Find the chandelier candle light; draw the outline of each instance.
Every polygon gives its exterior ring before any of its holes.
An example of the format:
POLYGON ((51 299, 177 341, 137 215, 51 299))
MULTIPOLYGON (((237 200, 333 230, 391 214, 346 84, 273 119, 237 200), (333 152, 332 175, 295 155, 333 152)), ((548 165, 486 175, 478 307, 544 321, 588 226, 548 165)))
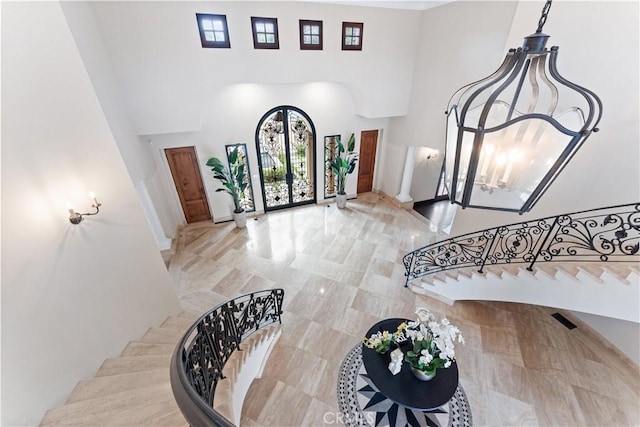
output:
POLYGON ((523 47, 516 49, 510 49, 499 69, 489 76, 458 89, 450 99, 447 111, 445 170, 445 181, 452 203, 467 207, 517 212, 523 214, 533 207, 592 132, 597 132, 602 113, 602 102, 592 91, 567 80, 559 74, 556 65, 559 47, 553 46, 550 50, 545 47, 549 36, 541 32, 552 4, 549 0, 545 4, 536 32, 524 38, 523 47))

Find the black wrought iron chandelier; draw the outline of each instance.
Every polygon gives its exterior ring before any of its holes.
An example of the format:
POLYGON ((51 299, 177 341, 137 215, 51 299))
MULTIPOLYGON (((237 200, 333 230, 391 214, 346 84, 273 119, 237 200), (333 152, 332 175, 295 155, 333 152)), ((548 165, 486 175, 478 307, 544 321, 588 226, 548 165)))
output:
POLYGON ((535 33, 524 38, 523 47, 516 49, 510 49, 499 69, 489 76, 458 89, 450 99, 447 110, 445 181, 452 203, 467 207, 526 213, 533 207, 592 132, 597 132, 602 113, 602 102, 592 91, 569 81, 559 74, 556 67, 559 47, 545 48, 549 36, 541 32, 552 4, 547 0, 535 33))

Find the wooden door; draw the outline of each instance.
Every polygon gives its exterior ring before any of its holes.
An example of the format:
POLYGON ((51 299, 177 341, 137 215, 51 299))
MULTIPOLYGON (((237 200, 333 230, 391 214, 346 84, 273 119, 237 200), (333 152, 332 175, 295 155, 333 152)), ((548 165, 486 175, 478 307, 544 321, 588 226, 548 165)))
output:
POLYGON ((182 148, 164 149, 174 182, 186 219, 187 223, 209 220, 212 219, 202 180, 194 147, 180 147, 182 148))
POLYGON ((363 193, 372 191, 376 153, 378 134, 378 130, 370 130, 366 131, 362 131, 361 134, 359 160, 358 180, 357 189, 357 193, 363 193))

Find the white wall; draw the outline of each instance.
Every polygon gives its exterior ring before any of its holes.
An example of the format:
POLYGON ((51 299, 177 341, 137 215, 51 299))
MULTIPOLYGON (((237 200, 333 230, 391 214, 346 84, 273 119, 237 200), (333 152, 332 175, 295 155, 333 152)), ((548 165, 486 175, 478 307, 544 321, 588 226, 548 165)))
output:
MULTIPOLYGON (((272 107, 283 104, 297 106, 309 114, 316 125, 317 137, 317 176, 319 201, 322 197, 322 138, 326 135, 355 133, 359 142, 360 130, 380 129, 378 161, 383 162, 387 117, 406 114, 422 12, 295 2, 90 2, 102 39, 93 36, 86 38, 87 29, 70 20, 72 31, 87 46, 103 42, 118 85, 121 90, 124 107, 153 163, 142 175, 166 236, 174 237, 176 227, 185 221, 163 151, 167 148, 192 145, 196 147, 214 221, 231 219, 230 197, 214 191, 218 186, 204 165, 210 156, 224 156, 224 144, 245 142, 249 148, 254 190, 258 210, 262 210, 254 136, 255 128, 260 117, 272 107), (202 49, 200 44, 195 17, 195 13, 226 13, 230 31, 231 49, 202 49), (280 50, 254 50, 251 37, 250 16, 273 16, 279 19, 280 50), (324 25, 324 50, 319 52, 300 51, 298 43, 298 19, 320 19, 324 25), (364 22, 363 52, 340 51, 341 21, 364 22), (161 32, 145 29, 162 28, 161 32)), ((377 165, 374 187, 385 186, 386 174, 377 165)), ((348 181, 347 191, 355 195, 357 178, 355 173, 348 181)), ((91 79, 103 79, 106 71, 93 74, 90 66, 91 79)), ((123 151, 123 157, 138 156, 138 162, 145 157, 123 151)))
POLYGON ((179 312, 180 306, 107 122, 74 42, 59 4, 51 2, 4 2, 2 6, 2 371, 2 425, 36 425, 47 409, 62 404, 76 383, 93 375, 105 358, 117 356, 129 340, 139 338, 148 327, 160 324, 168 315, 179 312), (94 190, 103 206, 99 215, 88 218, 78 226, 69 223, 65 202, 69 201, 80 212, 90 209, 88 190, 94 190))
MULTIPOLYGON (((546 46, 559 46, 558 71, 569 80, 593 90, 602 100, 604 107, 603 119, 599 126, 601 130, 590 137, 531 212, 523 215, 470 209, 459 209, 452 230, 453 236, 495 225, 530 220, 553 215, 640 201, 640 153, 639 66, 639 1, 561 1, 553 3, 544 31, 551 36, 546 46)), ((541 8, 539 2, 519 2, 507 42, 502 51, 521 46, 523 37, 535 32, 541 8)), ((460 66, 471 66, 472 62, 463 61, 460 66)))
POLYGON ((640 364, 640 325, 636 322, 622 320, 580 312, 573 312, 573 314, 583 321, 613 344, 637 364, 640 364))
POLYGON ((177 133, 198 130, 207 120, 207 107, 221 88, 238 83, 281 84, 316 82, 338 82, 347 87, 354 100, 355 112, 361 116, 374 118, 404 115, 407 110, 419 30, 421 11, 369 8, 301 2, 191 2, 169 1, 165 2, 95 2, 91 4, 122 88, 128 112, 139 134, 177 133), (226 14, 230 35, 231 49, 202 49, 194 13, 226 14), (278 17, 280 50, 253 49, 250 16, 278 17), (299 51, 298 19, 323 20, 324 46, 323 51, 299 51), (363 51, 341 51, 340 37, 342 21, 364 22, 363 51))
MULTIPOLYGON (((435 195, 445 147, 445 112, 449 98, 460 86, 489 74, 497 68, 504 54, 503 49, 517 3, 506 1, 491 2, 479 1, 457 1, 422 12, 420 40, 417 52, 408 112, 407 116, 390 119, 390 130, 388 140, 391 144, 401 144, 428 147, 440 151, 441 155, 437 160, 415 165, 411 194, 415 201, 430 199, 435 195)), ((386 168, 383 175, 392 177, 397 188, 391 190, 392 195, 399 193, 402 171, 386 168)), ((389 161, 387 165, 395 167, 399 161, 389 161)))
MULTIPOLYGON (((85 2, 61 2, 64 14, 107 120, 132 181, 138 187, 147 185, 149 180, 156 174, 157 170, 147 141, 140 139, 135 132, 130 118, 126 112, 122 89, 117 79, 91 7, 85 2)), ((166 204, 165 197, 154 191, 148 191, 145 198, 139 198, 145 207, 145 214, 152 228, 160 250, 166 249, 168 237, 175 237, 175 222, 158 214, 163 212, 166 204), (157 221, 162 223, 162 227, 154 227, 157 221)))
MULTIPOLYGON (((158 169, 164 171, 162 178, 157 180, 163 187, 165 193, 171 195, 170 214, 174 218, 181 213, 178 197, 167 164, 164 149, 174 147, 195 146, 211 210, 216 222, 231 219, 233 203, 228 194, 214 191, 221 186, 218 181, 213 179, 210 168, 205 165, 209 157, 225 158, 224 144, 247 143, 257 212, 264 209, 261 193, 255 136, 256 128, 262 116, 272 108, 281 105, 293 105, 305 111, 313 122, 316 132, 316 163, 317 201, 324 200, 323 182, 324 159, 323 142, 324 136, 340 134, 345 142, 351 133, 356 134, 356 152, 359 148, 361 130, 380 129, 387 127, 388 119, 368 119, 356 115, 352 97, 343 85, 323 82, 316 83, 267 85, 263 84, 239 84, 227 86, 216 92, 204 109, 204 117, 201 131, 145 136, 152 146, 158 169)), ((357 168, 347 181, 347 194, 352 195, 356 194, 357 168)))
POLYGON ((100 103, 129 173, 134 184, 138 183, 152 170, 153 164, 147 153, 147 148, 138 139, 131 122, 125 111, 122 96, 123 91, 116 79, 112 64, 104 45, 91 9, 86 2, 67 2, 60 3, 68 25, 71 30, 73 37, 100 103))
POLYGON ((416 158, 410 193, 415 202, 434 199, 436 194, 440 174, 444 158, 444 151, 434 151, 434 149, 425 147, 416 147, 416 158))

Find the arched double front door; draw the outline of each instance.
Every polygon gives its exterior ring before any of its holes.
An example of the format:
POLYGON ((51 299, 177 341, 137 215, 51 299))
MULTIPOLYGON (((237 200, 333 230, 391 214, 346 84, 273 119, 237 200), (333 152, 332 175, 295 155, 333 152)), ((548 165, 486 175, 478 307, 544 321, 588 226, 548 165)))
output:
POLYGON ((315 160, 315 142, 316 138, 314 125, 308 115, 298 108, 291 106, 279 106, 269 111, 263 116, 258 124, 255 135, 265 211, 269 211, 312 203, 316 203, 315 160))

